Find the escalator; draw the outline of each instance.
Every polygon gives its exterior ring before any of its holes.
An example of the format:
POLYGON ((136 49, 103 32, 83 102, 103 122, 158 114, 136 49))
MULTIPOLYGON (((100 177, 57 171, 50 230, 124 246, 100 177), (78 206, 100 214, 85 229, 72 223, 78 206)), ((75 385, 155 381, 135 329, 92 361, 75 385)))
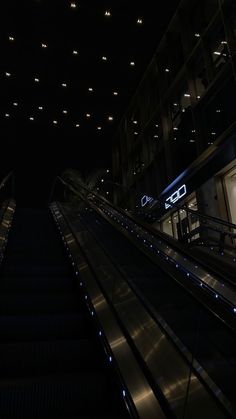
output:
MULTIPOLYGON (((147 308, 152 315, 165 331, 169 339, 173 339, 178 349, 190 364, 196 375, 218 401, 226 409, 222 417, 236 417, 236 410, 234 384, 236 369, 236 337, 234 319, 229 325, 226 319, 213 312, 214 305, 207 305, 207 298, 203 304, 191 291, 188 287, 181 286, 177 279, 178 274, 167 273, 161 265, 155 264, 136 246, 122 234, 122 229, 125 230, 125 226, 117 230, 108 219, 102 215, 101 209, 92 201, 92 206, 88 200, 84 206, 80 206, 80 210, 66 205, 61 207, 76 233, 79 243, 81 236, 83 245, 85 232, 89 233, 91 237, 91 244, 85 242, 85 253, 92 264, 93 256, 93 241, 102 248, 107 257, 125 279, 131 288, 147 308)), ((155 368, 157 372, 156 383, 161 390, 164 377, 159 375, 157 363, 168 362, 159 349, 159 359, 157 356, 155 368)), ((176 417, 199 417, 199 413, 184 410, 183 416, 178 413, 176 417)), ((206 408, 204 418, 217 415, 206 408)), ((172 365, 173 369, 179 370, 176 366, 172 365)))
POLYGON ((62 418, 67 419, 84 418, 124 418, 129 417, 114 371, 109 366, 101 345, 96 328, 89 315, 80 293, 77 279, 67 259, 49 211, 44 209, 17 208, 15 213, 0 277, 0 418, 5 419, 62 418))

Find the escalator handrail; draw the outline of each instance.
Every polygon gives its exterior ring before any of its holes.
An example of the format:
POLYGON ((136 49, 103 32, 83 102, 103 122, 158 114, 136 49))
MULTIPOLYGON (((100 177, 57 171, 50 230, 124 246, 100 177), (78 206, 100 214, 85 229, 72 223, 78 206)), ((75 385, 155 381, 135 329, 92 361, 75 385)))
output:
POLYGON ((14 172, 12 171, 8 173, 3 179, 0 184, 0 190, 2 190, 6 185, 8 181, 12 178, 12 182, 14 179, 14 172))
POLYGON ((200 219, 209 220, 212 222, 217 223, 225 227, 231 228, 232 229, 236 229, 236 224, 232 223, 228 221, 223 220, 217 217, 214 217, 207 214, 204 214, 197 210, 192 210, 186 206, 184 204, 183 206, 176 204, 171 204, 168 202, 164 200, 159 199, 155 199, 155 201, 156 201, 162 205, 168 204, 171 208, 178 210, 183 210, 200 218, 200 219))

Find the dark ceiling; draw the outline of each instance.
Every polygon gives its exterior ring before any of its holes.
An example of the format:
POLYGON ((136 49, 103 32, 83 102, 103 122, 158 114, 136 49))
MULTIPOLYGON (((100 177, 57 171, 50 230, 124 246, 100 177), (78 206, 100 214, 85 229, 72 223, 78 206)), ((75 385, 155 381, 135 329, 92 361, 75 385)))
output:
POLYGON ((140 2, 123 0, 107 1, 30 0, 26 1, 7 0, 1 8, 1 25, 3 29, 1 50, 1 93, 0 97, 1 125, 1 175, 13 168, 21 176, 34 178, 38 173, 45 180, 49 174, 54 175, 67 167, 77 168, 85 173, 100 167, 108 167, 110 163, 112 138, 119 122, 154 52, 159 40, 176 8, 180 0, 152 1, 140 2))

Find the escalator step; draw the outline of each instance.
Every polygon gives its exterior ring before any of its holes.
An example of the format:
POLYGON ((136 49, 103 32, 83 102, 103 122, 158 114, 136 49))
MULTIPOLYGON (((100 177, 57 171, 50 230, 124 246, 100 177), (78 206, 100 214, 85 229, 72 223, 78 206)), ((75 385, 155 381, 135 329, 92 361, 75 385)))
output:
POLYGON ((57 313, 76 312, 79 306, 78 299, 75 293, 15 293, 0 293, 0 314, 26 314, 30 313, 34 314, 57 313))
POLYGON ((65 339, 70 339, 86 337, 88 336, 88 317, 84 314, 71 314, 57 315, 53 314, 47 315, 37 315, 25 316, 21 315, 15 316, 0 316, 0 342, 12 342, 21 341, 42 340, 65 339))
POLYGON ((18 276, 19 280, 23 277, 28 277, 35 278, 47 276, 47 277, 51 277, 51 276, 60 278, 61 277, 68 277, 71 273, 66 264, 59 265, 47 264, 39 264, 31 265, 19 264, 14 266, 6 264, 7 265, 3 265, 1 277, 7 277, 18 276))
POLYGON ((43 376, 39 378, 29 379, 0 381, 0 405, 1 419, 33 419, 42 418, 47 419, 62 418, 66 418, 70 415, 90 414, 94 415, 96 411, 99 417, 99 412, 105 405, 107 410, 110 410, 113 402, 117 400, 117 394, 114 394, 110 389, 109 381, 103 373, 86 371, 80 373, 49 376, 43 376))
POLYGON ((71 372, 78 370, 89 369, 98 367, 102 369, 103 365, 103 360, 101 360, 101 349, 97 347, 96 343, 89 339, 79 339, 75 340, 66 340, 23 342, 4 344, 0 344, 0 377, 4 378, 24 376, 35 376, 54 373, 71 372))
POLYGON ((8 276, 0 278, 0 291, 3 292, 69 292, 74 290, 74 282, 72 276, 60 276, 55 275, 51 277, 48 271, 45 276, 41 276, 33 277, 26 275, 20 277, 14 276, 8 276))

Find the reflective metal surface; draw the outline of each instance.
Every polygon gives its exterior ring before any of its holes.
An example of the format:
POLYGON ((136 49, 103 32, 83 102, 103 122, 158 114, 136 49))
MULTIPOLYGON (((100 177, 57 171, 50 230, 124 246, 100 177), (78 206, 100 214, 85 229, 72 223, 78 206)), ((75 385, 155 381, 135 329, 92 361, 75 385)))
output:
MULTIPOLYGON (((72 236, 67 237, 74 255, 78 269, 85 280, 87 288, 95 309, 104 327, 109 344, 118 362, 122 374, 129 383, 133 400, 138 411, 145 418, 150 419, 158 417, 155 409, 148 413, 148 407, 154 403, 154 395, 151 389, 144 385, 140 386, 141 382, 134 378, 133 369, 131 375, 131 365, 127 357, 130 349, 124 336, 120 330, 115 328, 114 319, 110 318, 110 313, 108 309, 107 300, 112 304, 122 325, 125 329, 155 382, 158 388, 162 393, 175 417, 184 418, 187 410, 191 411, 191 418, 195 419, 209 417, 205 412, 212 412, 210 417, 223 418, 228 416, 194 372, 175 344, 163 330, 162 326, 157 323, 144 307, 142 303, 99 246, 85 229, 77 224, 77 228, 74 232, 74 242, 72 236), (101 289, 97 286, 96 280, 100 283, 101 289), (92 268, 94 276, 90 275, 92 268), (100 292, 102 288, 104 295, 100 292)), ((55 204, 53 210, 57 217, 61 216, 55 204)), ((157 411, 159 416, 160 405, 157 411)))
POLYGON ((84 281, 83 285, 85 289, 94 310, 96 314, 104 334, 111 350, 110 361, 117 363, 121 375, 125 384, 127 390, 124 390, 124 396, 126 391, 130 394, 137 411, 139 418, 146 419, 163 419, 166 417, 152 389, 139 366, 125 337, 105 297, 100 288, 86 259, 77 242, 66 226, 56 207, 52 206, 52 210, 62 229, 64 237, 66 237, 66 242, 69 247, 70 251, 73 256, 73 260, 82 280, 84 281))
POLYGON ((157 238, 150 234, 149 232, 115 210, 106 205, 103 204, 98 207, 93 206, 94 210, 101 212, 110 219, 114 226, 118 225, 120 230, 127 236, 129 235, 132 241, 142 247, 149 250, 151 255, 155 254, 155 257, 162 256, 166 257, 169 262, 173 263, 178 270, 184 270, 189 281, 193 280, 198 282, 199 286, 204 290, 204 286, 208 290, 210 290, 215 298, 219 298, 229 305, 229 309, 234 312, 236 312, 236 293, 235 289, 215 276, 206 271, 204 268, 198 265, 171 247, 163 240, 157 238))

